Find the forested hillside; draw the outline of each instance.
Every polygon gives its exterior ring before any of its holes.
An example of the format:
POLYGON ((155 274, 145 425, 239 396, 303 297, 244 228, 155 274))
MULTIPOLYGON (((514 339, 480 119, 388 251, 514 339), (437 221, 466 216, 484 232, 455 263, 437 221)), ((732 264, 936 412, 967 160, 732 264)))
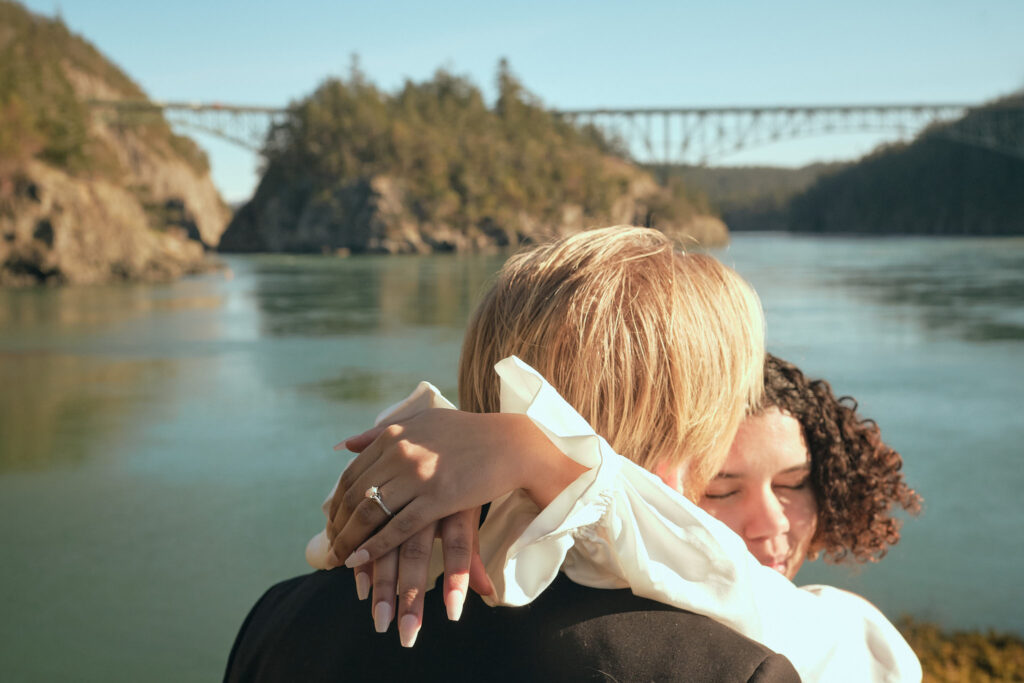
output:
MULTIPOLYGON (((966 131, 972 123, 985 124, 984 117, 1011 114, 1024 118, 1024 95, 1018 94, 969 113, 964 121, 931 128, 910 143, 886 147, 842 170, 822 177, 806 191, 790 201, 788 221, 793 230, 810 232, 876 234, 963 234, 986 235, 1024 234, 1024 156, 988 149, 952 139, 957 130, 966 131)), ((992 129, 998 145, 998 136, 1013 134, 997 126, 992 129)))
POLYGON ((690 166, 654 169, 659 177, 679 178, 691 191, 705 195, 707 202, 723 219, 731 231, 784 231, 789 229, 788 207, 791 199, 804 191, 820 178, 846 167, 848 163, 818 163, 796 168, 761 166, 713 167, 690 166))

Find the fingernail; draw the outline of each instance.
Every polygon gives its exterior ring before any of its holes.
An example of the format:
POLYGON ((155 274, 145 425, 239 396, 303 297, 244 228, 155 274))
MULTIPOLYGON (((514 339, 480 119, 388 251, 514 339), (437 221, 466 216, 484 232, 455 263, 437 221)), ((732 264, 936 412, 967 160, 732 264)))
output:
POLYGON ((416 615, 408 614, 401 618, 399 625, 399 633, 402 646, 409 648, 414 645, 418 635, 419 625, 416 615))
POLYGON ((378 602, 375 606, 373 611, 375 630, 379 633, 383 633, 387 631, 392 617, 392 609, 389 603, 385 602, 378 602))
POLYGON ((465 597, 461 590, 453 589, 447 595, 445 601, 448 617, 451 621, 457 621, 460 619, 463 609, 465 597))
POLYGON ((336 451, 346 449, 348 441, 352 440, 356 436, 351 436, 346 438, 339 443, 332 448, 336 451))
POLYGON ((362 601, 367 599, 369 595, 371 580, 369 575, 364 572, 357 572, 355 575, 355 579, 357 590, 357 595, 359 600, 362 601))
POLYGON ((330 569, 336 568, 341 564, 333 548, 328 552, 326 559, 326 566, 330 569))
POLYGON ((368 551, 364 549, 360 549, 351 554, 345 561, 345 566, 349 568, 354 568, 360 566, 369 562, 370 558, 368 551))

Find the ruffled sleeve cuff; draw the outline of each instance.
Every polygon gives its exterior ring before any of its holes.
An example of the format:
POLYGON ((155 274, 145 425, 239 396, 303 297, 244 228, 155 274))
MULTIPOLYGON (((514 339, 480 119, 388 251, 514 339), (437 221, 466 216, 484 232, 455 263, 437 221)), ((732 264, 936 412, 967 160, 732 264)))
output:
POLYGON ((480 533, 482 556, 497 593, 490 600, 496 604, 521 605, 530 602, 552 582, 560 569, 576 582, 600 588, 631 587, 635 593, 675 605, 685 601, 691 610, 714 613, 716 618, 752 630, 749 591, 739 575, 751 559, 741 539, 653 475, 617 454, 537 371, 513 356, 495 365, 501 380, 501 412, 526 414, 564 454, 589 469, 581 475, 541 512, 519 490, 494 502, 480 533))

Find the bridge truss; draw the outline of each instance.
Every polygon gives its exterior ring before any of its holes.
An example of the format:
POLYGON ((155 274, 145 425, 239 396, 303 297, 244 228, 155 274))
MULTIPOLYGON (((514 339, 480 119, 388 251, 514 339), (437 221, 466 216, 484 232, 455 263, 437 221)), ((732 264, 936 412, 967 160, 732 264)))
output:
MULTIPOLYGON (((975 145, 1024 159, 1024 97, 983 108, 961 103, 799 106, 611 109, 556 110, 552 112, 576 124, 598 128, 637 163, 657 165, 705 165, 719 161, 736 152, 776 142, 814 136, 844 133, 879 133, 906 140, 921 132, 929 132, 966 144, 975 145)), ((260 154, 271 126, 284 120, 288 112, 286 108, 199 103, 95 100, 89 104, 108 119, 126 125, 161 115, 178 130, 210 134, 260 154)))

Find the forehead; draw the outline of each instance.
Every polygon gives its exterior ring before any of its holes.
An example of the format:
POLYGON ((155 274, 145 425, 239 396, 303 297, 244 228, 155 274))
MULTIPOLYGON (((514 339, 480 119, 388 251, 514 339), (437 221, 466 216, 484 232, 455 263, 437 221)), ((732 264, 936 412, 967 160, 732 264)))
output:
POLYGON ((810 455, 806 446, 800 422, 789 414, 772 407, 757 415, 744 418, 734 440, 721 474, 733 476, 772 476, 781 471, 809 463, 810 455))

